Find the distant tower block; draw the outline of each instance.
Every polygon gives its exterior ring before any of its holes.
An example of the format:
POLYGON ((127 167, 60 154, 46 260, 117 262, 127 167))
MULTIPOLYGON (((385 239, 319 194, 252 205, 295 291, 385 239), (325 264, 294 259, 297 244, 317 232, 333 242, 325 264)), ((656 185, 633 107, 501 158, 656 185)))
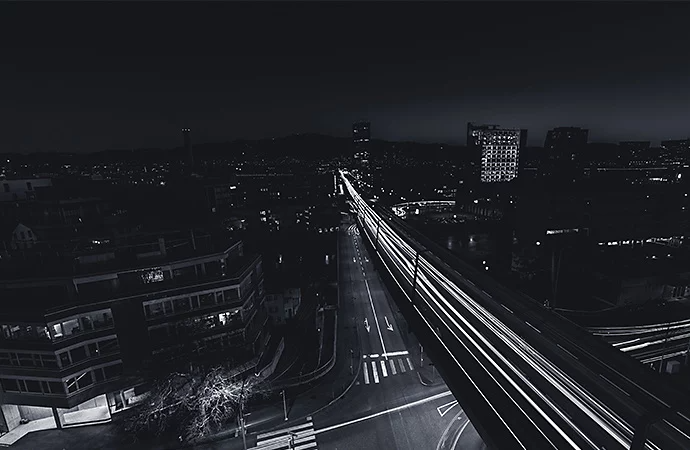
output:
POLYGON ((187 128, 183 128, 182 130, 184 141, 184 145, 187 156, 190 169, 194 169, 194 159, 192 143, 191 138, 191 129, 187 128))

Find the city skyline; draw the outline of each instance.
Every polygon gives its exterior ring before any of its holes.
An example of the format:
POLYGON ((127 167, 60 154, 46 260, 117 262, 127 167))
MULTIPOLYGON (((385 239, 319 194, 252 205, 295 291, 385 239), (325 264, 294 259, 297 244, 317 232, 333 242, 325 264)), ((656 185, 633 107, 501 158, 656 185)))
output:
POLYGON ((384 4, 301 4, 178 4, 165 6, 166 21, 160 21, 161 11, 154 5, 60 5, 61 11, 72 8, 59 23, 36 16, 24 4, 3 5, 9 23, 3 29, 6 57, 2 64, 2 79, 9 88, 0 107, 0 120, 7 126, 0 145, 3 152, 63 151, 86 152, 114 149, 179 147, 179 128, 190 127, 197 143, 276 137, 297 133, 316 133, 347 137, 352 123, 364 117, 374 124, 373 138, 463 144, 466 122, 489 123, 530 130, 528 145, 540 145, 549 128, 573 125, 591 130, 591 142, 680 139, 688 136, 683 119, 689 112, 690 83, 682 76, 686 63, 672 56, 682 53, 682 25, 690 13, 686 4, 668 4, 661 10, 649 4, 632 4, 623 9, 604 4, 524 3, 397 5, 394 21, 384 4), (491 29, 482 21, 460 19, 464 17, 491 17, 491 29), (92 14, 92 22, 78 20, 79 9, 92 14))

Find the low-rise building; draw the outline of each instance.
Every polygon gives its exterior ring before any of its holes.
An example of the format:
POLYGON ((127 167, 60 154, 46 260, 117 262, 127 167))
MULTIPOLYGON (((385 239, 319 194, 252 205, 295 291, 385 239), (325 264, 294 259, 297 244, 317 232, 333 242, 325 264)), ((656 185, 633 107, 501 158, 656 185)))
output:
POLYGON ((301 302, 301 288, 292 287, 284 289, 280 292, 266 294, 265 306, 273 324, 278 325, 283 325, 293 318, 298 312, 301 302))

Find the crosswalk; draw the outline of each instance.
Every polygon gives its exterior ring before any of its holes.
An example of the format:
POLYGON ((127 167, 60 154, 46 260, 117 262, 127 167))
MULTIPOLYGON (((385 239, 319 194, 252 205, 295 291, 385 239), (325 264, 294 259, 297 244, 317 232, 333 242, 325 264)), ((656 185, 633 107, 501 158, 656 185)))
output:
POLYGON ((362 375, 364 384, 378 384, 383 379, 400 374, 414 371, 414 366, 408 355, 399 357, 384 359, 378 355, 364 355, 364 359, 362 369, 362 375))
POLYGON ((308 416, 305 423, 257 435, 257 446, 252 448, 263 450, 297 450, 318 449, 316 439, 312 418, 308 416))

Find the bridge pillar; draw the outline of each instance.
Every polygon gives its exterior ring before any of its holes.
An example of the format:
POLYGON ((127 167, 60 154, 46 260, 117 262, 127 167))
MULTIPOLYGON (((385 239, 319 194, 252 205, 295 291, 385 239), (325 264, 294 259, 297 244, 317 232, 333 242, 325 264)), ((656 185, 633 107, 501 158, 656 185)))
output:
POLYGON ((631 443, 630 450, 643 450, 645 446, 648 431, 652 423, 651 417, 643 416, 640 420, 640 422, 635 429, 633 439, 631 443))
POLYGON ((413 301, 416 297, 416 284, 418 271, 419 257, 419 252, 417 252, 416 255, 415 259, 414 272, 412 286, 412 294, 411 298, 413 301))

